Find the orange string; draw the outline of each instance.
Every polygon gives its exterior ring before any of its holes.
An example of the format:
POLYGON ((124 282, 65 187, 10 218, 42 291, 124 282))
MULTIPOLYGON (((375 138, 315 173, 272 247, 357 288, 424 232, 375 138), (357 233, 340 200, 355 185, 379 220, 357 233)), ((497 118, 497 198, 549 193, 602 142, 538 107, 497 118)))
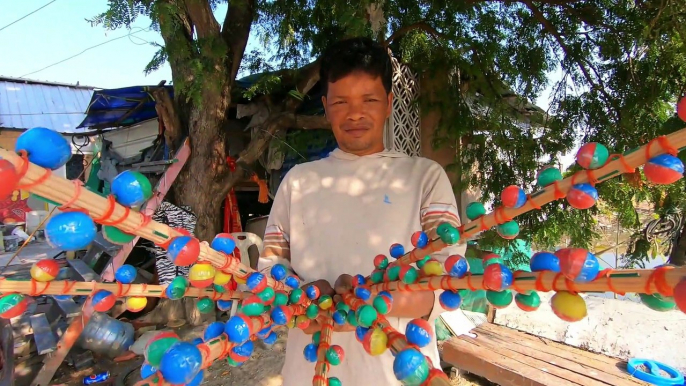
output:
POLYGON ((606 164, 610 162, 615 158, 619 160, 623 168, 623 173, 633 173, 635 170, 635 168, 632 168, 628 163, 625 158, 623 154, 614 154, 609 157, 607 162, 606 163, 606 164))
POLYGON ((110 194, 107 198, 108 204, 108 208, 102 216, 97 218, 93 218, 94 222, 98 223, 102 223, 104 225, 108 225, 104 223, 107 222, 113 213, 115 209, 116 201, 114 196, 110 194))
POLYGON ((83 182, 77 179, 78 180, 73 180, 73 183, 75 187, 75 192, 74 196, 60 207, 58 208, 62 211, 66 210, 67 209, 77 201, 80 196, 82 190, 83 182))
POLYGON ((142 215, 141 222, 136 227, 133 231, 134 234, 147 225, 151 220, 151 216, 150 216, 143 214, 142 215))
POLYGON ((467 284, 470 290, 472 291, 476 291, 478 289, 472 285, 471 280, 471 273, 467 273, 466 278, 467 276, 467 284))
POLYGON ((66 294, 71 291, 71 289, 75 286, 76 282, 77 281, 64 281, 64 287, 62 291, 63 296, 65 294, 66 294))
POLYGON ((652 158, 650 150, 653 143, 657 142, 662 149, 668 154, 675 156, 678 154, 678 150, 670 143, 669 139, 665 136, 662 136, 655 138, 648 143, 646 147, 645 154, 646 160, 652 158))
POLYGON ((537 204, 535 202, 530 195, 527 197, 527 201, 534 209, 541 210, 541 207, 537 204))
POLYGON ((524 271, 518 270, 516 270, 513 274, 513 279, 512 281, 511 288, 517 292, 518 293, 525 293, 527 292, 521 289, 517 287, 517 278, 523 273, 529 273, 524 271))
POLYGON ((130 208, 128 207, 124 207, 125 211, 121 218, 120 218, 116 220, 109 220, 109 218, 105 220, 101 220, 100 222, 102 225, 115 226, 124 222, 128 217, 130 212, 130 208))
POLYGON ((536 291, 542 292, 546 292, 550 291, 550 289, 546 289, 543 283, 543 271, 539 271, 537 275, 535 283, 535 287, 536 291))
POLYGON ((565 278, 565 283, 568 292, 576 293, 580 292, 573 281, 568 279, 569 278, 565 278))
POLYGON ((557 287, 557 279, 562 276, 564 275, 560 272, 561 273, 557 273, 553 280, 552 285, 552 290, 556 292, 560 291, 559 290, 557 287))
POLYGON ((560 199, 566 197, 566 193, 565 193, 560 189, 559 185, 559 181, 554 181, 553 186, 554 184, 554 198, 556 199, 560 199))
POLYGON ((484 217, 483 215, 479 217, 480 221, 480 231, 484 231, 489 229, 488 228, 485 223, 485 215, 484 217))
POLYGON ((218 269, 224 271, 230 269, 228 268, 232 265, 233 261, 232 255, 228 255, 224 253, 220 252, 220 254, 222 254, 225 259, 225 263, 221 267, 217 267, 220 268, 218 269))
POLYGON ((655 284, 656 289, 659 294, 666 297, 670 297, 673 296, 673 288, 671 288, 667 282, 665 277, 666 271, 674 267, 663 266, 654 269, 651 273, 646 283, 645 289, 645 293, 650 295, 654 293, 651 288, 651 284, 655 284))

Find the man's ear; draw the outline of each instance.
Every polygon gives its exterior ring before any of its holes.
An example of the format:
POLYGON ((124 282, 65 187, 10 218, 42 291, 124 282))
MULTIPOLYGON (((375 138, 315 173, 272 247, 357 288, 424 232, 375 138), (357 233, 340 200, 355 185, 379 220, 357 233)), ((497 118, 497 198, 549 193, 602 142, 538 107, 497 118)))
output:
POLYGON ((394 96, 392 92, 389 92, 388 95, 387 115, 387 118, 389 118, 392 113, 392 105, 394 96))
POLYGON ((328 122, 327 106, 326 97, 324 96, 321 97, 322 102, 325 112, 325 116, 328 122))

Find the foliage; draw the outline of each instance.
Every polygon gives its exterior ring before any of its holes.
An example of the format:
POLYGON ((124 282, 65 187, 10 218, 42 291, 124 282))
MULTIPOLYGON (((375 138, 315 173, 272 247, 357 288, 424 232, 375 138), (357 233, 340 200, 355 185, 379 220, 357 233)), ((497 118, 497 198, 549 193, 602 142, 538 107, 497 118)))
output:
MULTIPOLYGON (((686 0, 589 0, 505 1, 386 0, 381 3, 386 22, 379 32, 370 28, 370 0, 355 2, 340 0, 255 0, 256 13, 250 32, 259 45, 248 50, 241 60, 241 72, 271 71, 242 96, 249 98, 287 88, 276 69, 295 69, 313 61, 331 41, 355 34, 388 38, 393 54, 421 74, 423 93, 420 104, 422 111, 440 110, 441 118, 434 146, 458 142, 462 144, 450 169, 463 173, 455 189, 477 186, 483 190, 483 200, 498 203, 500 190, 513 183, 533 192, 537 171, 546 165, 554 165, 581 142, 597 141, 606 145, 612 153, 622 153, 659 135, 673 132, 685 125, 673 116, 675 100, 686 92, 686 13, 686 0), (547 112, 531 105, 549 87, 553 87, 547 112)), ((520 217, 522 237, 540 247, 553 248, 561 243, 588 247, 598 235, 593 225, 600 208, 583 211, 573 210, 563 199, 520 217)), ((217 60, 228 53, 221 41, 199 39, 196 28, 192 46, 170 37, 145 71, 151 71, 169 59, 176 83, 191 104, 203 102, 198 96, 210 82, 217 60)), ((683 182, 670 187, 656 187, 634 177, 631 185, 621 178, 598 185, 603 210, 618 213, 622 226, 639 231, 641 225, 634 204, 646 200, 655 204, 658 213, 684 208, 683 182)), ((201 0, 110 0, 108 10, 91 21, 111 29, 126 27, 141 14, 151 17, 154 27, 165 36, 165 26, 188 21, 184 6, 201 0)), ((288 138, 296 144, 315 138, 306 133, 288 138)), ((215 12, 227 1, 209 1, 215 12)), ((488 232, 483 237, 506 245, 488 232)), ((645 250, 640 244, 632 252, 645 250)), ((580 170, 574 166, 567 174, 580 170)), ((223 30, 236 27, 224 24, 223 30)))

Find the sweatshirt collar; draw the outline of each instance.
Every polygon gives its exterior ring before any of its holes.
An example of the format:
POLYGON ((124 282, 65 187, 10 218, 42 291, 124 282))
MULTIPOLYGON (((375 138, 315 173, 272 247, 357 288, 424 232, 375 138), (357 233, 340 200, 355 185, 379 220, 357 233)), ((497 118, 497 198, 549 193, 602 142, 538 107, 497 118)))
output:
POLYGON ((386 150, 368 155, 364 156, 358 156, 344 151, 339 148, 335 148, 330 154, 332 157, 344 160, 355 160, 365 158, 403 158, 408 156, 406 154, 391 150, 386 150))

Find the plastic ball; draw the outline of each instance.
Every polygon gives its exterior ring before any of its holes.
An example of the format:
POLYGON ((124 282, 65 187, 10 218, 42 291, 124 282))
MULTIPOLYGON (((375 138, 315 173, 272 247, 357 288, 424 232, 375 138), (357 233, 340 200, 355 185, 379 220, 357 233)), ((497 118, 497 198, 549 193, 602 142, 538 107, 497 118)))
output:
POLYGON ((125 232, 114 226, 103 225, 102 229, 102 233, 103 237, 108 241, 113 244, 120 245, 124 245, 128 243, 133 241, 136 237, 136 235, 130 234, 125 232))
POLYGON ((330 377, 327 382, 327 386, 342 386, 342 383, 338 378, 334 377, 330 377))
POLYGON ((320 291, 318 287, 314 285, 309 285, 305 290, 305 292, 307 296, 310 300, 314 300, 318 298, 320 295, 320 291))
POLYGON ((301 288, 297 288, 293 290, 292 290, 290 294, 289 295, 289 300, 291 304, 301 304, 305 299, 304 292, 301 288))
POLYGON ((431 259, 431 256, 428 256, 428 255, 423 258, 417 261, 416 264, 417 268, 422 269, 425 263, 431 259))
POLYGON ((2 181, 2 184, 0 184, 0 201, 4 200, 10 197, 16 188, 19 181, 19 177, 13 164, 9 161, 4 159, 0 159, 0 181, 2 181))
POLYGON ((189 285, 188 281, 185 277, 181 276, 177 276, 169 283, 165 289, 165 295, 170 299, 175 300, 183 298, 189 285))
POLYGON ((199 299, 196 305, 197 308, 200 313, 205 314, 212 312, 215 308, 215 305, 213 300, 209 298, 201 298, 203 299, 199 299))
POLYGON ((202 363, 202 357, 201 353, 197 347, 187 342, 178 342, 171 347, 163 356, 159 366, 159 370, 164 380, 172 384, 186 384, 190 382, 197 376, 201 369, 202 363))
POLYGON ((116 302, 116 298, 112 292, 105 290, 97 290, 92 297, 92 301, 93 309, 98 312, 107 312, 113 307, 116 302))
POLYGON ((357 326, 355 330, 355 335, 358 342, 363 343, 364 338, 368 331, 372 330, 371 329, 366 327, 361 326, 357 326))
POLYGON ((467 205, 466 210, 466 215, 469 220, 474 220, 486 214, 486 210, 483 204, 479 202, 472 202, 467 205))
POLYGON ((233 279, 235 283, 242 285, 246 284, 247 279, 247 275, 233 275, 233 279))
POLYGON ((56 215, 49 219, 45 227, 45 235, 46 239, 51 246, 66 251, 75 251, 85 249, 93 240, 97 234, 97 230, 94 222, 89 216, 81 212, 64 212, 56 215))
POLYGON ((249 274, 249 275, 246 281, 246 285, 249 290, 254 293, 259 293, 267 287, 267 277, 263 274, 259 272, 253 272, 249 274))
POLYGON ((515 296, 515 302, 518 307, 522 310, 526 312, 531 312, 537 310, 539 307, 541 302, 538 293, 534 291, 530 291, 529 293, 525 294, 520 293, 515 296))
POLYGON ((364 348, 366 352, 373 356, 377 356, 383 354, 386 350, 388 346, 388 336, 384 333, 382 329, 378 328, 371 328, 366 331, 361 339, 364 348))
POLYGON ((395 265, 388 268, 387 269, 384 273, 384 279, 387 281, 394 281, 398 280, 400 272, 400 267, 399 265, 395 265))
POLYGON ((530 264, 530 268, 532 272, 549 271, 560 272, 560 263, 559 259, 555 254, 548 252, 537 252, 531 257, 530 264))
POLYGON ((686 97, 683 97, 678 101, 677 106, 677 115, 682 121, 686 121, 686 97))
POLYGON ((585 301, 580 295, 564 291, 559 291, 551 299, 551 306, 553 311, 559 318, 568 322, 574 322, 582 320, 583 318, 587 316, 587 309, 585 301))
POLYGON ((404 248, 401 244, 395 243, 394 245, 393 243, 389 249, 389 252, 390 256, 396 259, 397 259, 403 256, 405 252, 404 248))
POLYGON ((587 183, 582 183, 573 185, 566 197, 567 202, 573 207, 577 209, 587 209, 593 206, 596 202, 598 198, 598 193, 595 187, 587 183))
POLYGON ((245 315, 252 316, 258 316, 264 312, 264 305, 261 299, 255 295, 251 295, 242 301, 242 311, 245 315))
POLYGON ((527 195, 523 189, 515 185, 510 185, 503 190, 501 194, 501 200, 504 207, 509 208, 520 208, 526 203, 527 199, 527 195))
POLYGON ((411 237, 411 244, 416 248, 425 248, 428 244, 429 240, 428 236, 425 232, 421 231, 416 231, 418 232, 413 233, 411 237))
POLYGON ((157 372, 157 369, 148 363, 144 363, 141 367, 140 374, 142 379, 145 379, 153 375, 157 372))
POLYGON ((356 326, 355 327, 359 326, 359 324, 357 320, 356 312, 349 312, 346 317, 346 321, 352 326, 356 326))
POLYGON ((291 320, 293 316, 292 312, 289 307, 282 305, 283 306, 278 306, 273 309, 270 314, 272 320, 274 324, 282 326, 287 324, 291 320))
POLYGON ((184 386, 198 386, 201 384, 204 379, 204 370, 200 370, 197 374, 191 381, 184 386))
POLYGON ((511 286, 513 282, 513 273, 508 267, 503 264, 492 264, 484 268, 483 278, 484 286, 488 289, 496 291, 501 291, 511 286))
POLYGON ((305 315, 310 319, 315 319, 319 314, 319 307, 315 304, 311 304, 307 306, 305 315))
POLYGON ((59 265, 56 260, 50 259, 43 259, 33 264, 30 270, 30 274, 33 280, 40 282, 46 282, 51 281, 55 279, 59 273, 60 269, 59 265))
POLYGON ((518 224, 516 221, 512 220, 499 225, 498 225, 496 229, 498 234, 504 239, 511 240, 517 237, 519 233, 520 229, 518 224))
POLYGON ((333 299, 328 295, 324 295, 322 296, 321 296, 318 303, 319 307, 323 310, 329 309, 333 304, 333 299))
POLYGON ((191 236, 180 236, 173 238, 168 247, 167 252, 167 256, 171 262, 178 266, 189 266, 195 263, 198 259, 200 251, 200 244, 199 240, 191 236))
POLYGON ((374 266, 378 269, 382 270, 386 268, 387 267, 389 263, 387 257, 384 255, 380 254, 375 256, 374 261, 374 266))
POLYGON ((276 264, 270 268, 270 273, 273 279, 279 281, 283 280, 286 276, 287 275, 287 271, 286 267, 282 264, 276 264))
POLYGON ((289 287, 295 289, 299 287, 300 280, 296 277, 292 275, 290 276, 289 276, 285 279, 284 284, 289 287))
POLYGON ((391 311, 392 307, 392 299, 385 296, 383 296, 377 295, 374 299, 372 304, 373 306, 377 311, 379 313, 383 315, 387 314, 391 311))
POLYGON ((238 362, 234 361, 231 357, 228 357, 227 360, 228 365, 232 367, 239 367, 245 362, 238 362))
MULTIPOLYGON (((168 250, 169 247, 174 238, 167 237, 165 242, 160 243, 154 243, 158 246, 166 250, 168 250)), ((192 236, 190 232, 187 230, 183 228, 178 227, 173 230, 179 233, 183 236, 192 236)), ((169 257, 168 253, 166 257, 169 257)))
POLYGON ((254 350, 254 346, 253 341, 249 340, 244 343, 240 345, 234 346, 229 352, 229 357, 236 362, 244 362, 248 360, 252 354, 254 350))
POLYGON ((230 342, 238 344, 242 344, 247 341, 250 337, 251 333, 252 323, 251 319, 245 315, 237 314, 232 317, 226 322, 225 327, 225 332, 228 337, 230 342))
POLYGON ((366 280, 364 276, 360 274, 356 274, 358 275, 353 276, 352 283, 353 287, 361 286, 366 284, 366 280))
POLYGON ((434 333, 430 323, 423 319, 412 319, 407 325, 405 334, 407 339, 408 343, 415 345, 421 348, 426 346, 432 341, 434 337, 434 333))
POLYGON ((365 327, 371 327, 376 320, 377 320, 378 314, 376 310, 373 306, 365 304, 359 308, 356 312, 356 318, 359 325, 365 327))
POLYGON ((466 258, 460 255, 451 255, 446 260, 444 264, 446 272, 453 277, 459 278, 463 278, 469 270, 469 264, 466 258))
POLYGON ((158 367, 165 352, 172 346, 180 341, 179 337, 174 331, 165 331, 157 334, 146 344, 144 355, 146 361, 154 367, 158 367))
POLYGON ((347 313, 343 311, 339 310, 336 310, 336 311, 332 313, 332 318, 334 322, 338 325, 342 325, 345 324, 346 320, 347 313))
POLYGON ((576 155, 576 160, 579 165, 585 169, 597 169, 601 167, 606 163, 609 156, 608 149, 602 144, 594 142, 583 144, 576 155))
POLYGON ((457 243, 460 238, 460 234, 458 230, 451 224, 446 222, 447 223, 442 223, 437 227, 436 231, 441 241, 448 245, 452 245, 457 243))
POLYGON ((20 294, 12 293, 0 297, 0 317, 6 319, 10 319, 22 315, 26 311, 28 304, 27 300, 25 296, 20 294))
POLYGON ((257 295, 265 304, 266 305, 271 305, 274 301, 275 297, 275 293, 274 289, 270 287, 266 287, 263 291, 259 292, 257 295))
POLYGON ((368 288, 364 287, 357 287, 354 289, 354 293, 357 298, 362 300, 366 302, 371 296, 371 292, 368 288))
POLYGON ((218 309, 223 312, 228 311, 232 308, 233 304, 233 301, 231 300, 227 300, 219 299, 216 304, 218 309))
POLYGON ((666 184, 670 184, 675 182, 682 178, 684 171, 684 163, 678 158, 668 154, 662 154, 652 158, 644 165, 643 170, 647 180, 653 183, 662 185, 666 184))
POLYGON ((206 327, 204 331, 203 336, 204 341, 208 341, 212 339, 216 338, 220 336, 224 333, 224 322, 217 321, 210 324, 206 327))
POLYGON ((657 293, 648 295, 650 294, 638 293, 642 303, 652 310, 660 312, 664 312, 672 310, 676 308, 676 303, 672 297, 664 297, 657 293))
POLYGON ((513 297, 511 290, 495 291, 487 290, 486 295, 487 301, 497 309, 504 308, 508 306, 512 303, 513 297))
POLYGON ((327 350, 325 354, 327 360, 330 364, 334 366, 338 366, 344 359, 344 351, 342 347, 337 345, 331 345, 327 350))
POLYGON ((438 276, 443 275, 444 272, 443 267, 438 260, 432 258, 425 262, 422 268, 422 270, 425 276, 438 276))
POLYGON ((554 183, 563 179, 562 175, 559 169, 549 166, 541 170, 537 174, 537 185, 542 188, 554 183))
POLYGON ((278 336, 275 332, 273 332, 272 330, 268 336, 263 339, 263 342, 267 345, 272 345, 277 342, 278 336))
POLYGON ((344 303, 342 302, 338 302, 337 304, 336 302, 335 308, 336 310, 340 310, 346 312, 346 313, 350 311, 350 307, 344 303))
POLYGON ((140 172, 130 170, 126 170, 115 177, 112 181, 111 186, 111 190, 118 203, 130 207, 138 207, 147 201, 152 195, 152 188, 148 179, 140 172))
POLYGON ((115 273, 115 280, 123 284, 131 284, 135 281, 137 274, 136 268, 127 264, 120 266, 115 273))
POLYGON ((317 361, 317 356, 318 346, 312 343, 306 345, 303 351, 303 354, 306 361, 314 363, 317 361))
POLYGON ((203 338, 198 337, 192 340, 191 339, 191 343, 197 346, 199 344, 205 343, 204 342, 203 338))
POLYGON ((22 133, 17 139, 15 145, 15 151, 18 152, 22 150, 26 151, 29 161, 37 165, 48 169, 55 170, 63 166, 68 162, 72 155, 71 146, 65 138, 58 132, 42 127, 34 127, 22 133))
POLYGON ((403 283, 408 284, 412 284, 416 282, 418 278, 418 274, 417 269, 410 265, 401 265, 399 273, 399 278, 403 283))
POLYGON ((309 326, 310 322, 306 315, 299 315, 295 317, 295 326, 300 329, 305 329, 309 326))
POLYGON ((214 238, 210 245, 212 249, 227 254, 232 255, 236 247, 236 242, 232 235, 228 233, 219 233, 214 238))
POLYGON ((319 345, 321 338, 321 331, 318 331, 313 334, 312 335, 312 343, 316 345, 319 345))
POLYGON ((591 253, 585 249, 581 248, 564 248, 555 252, 555 255, 559 258, 561 271, 567 279, 581 283, 590 282, 596 278, 600 269, 598 259, 591 253))
POLYGON ((370 276, 370 280, 373 284, 377 284, 382 282, 384 280, 384 276, 385 272, 382 270, 377 270, 374 270, 370 276))
POLYGON ((444 290, 439 297, 439 302, 441 307, 449 311, 453 311, 454 310, 459 309, 462 300, 460 295, 458 292, 454 292, 449 290, 444 290))
POLYGON ((429 367, 425 357, 419 350, 412 348, 406 348, 396 355, 393 365, 393 370, 396 377, 403 385, 414 385, 418 386, 423 384, 428 377, 429 371, 429 367))
POLYGON ((204 288, 208 287, 213 284, 214 278, 216 271, 214 266, 207 262, 199 262, 190 267, 189 271, 188 276, 191 285, 197 288, 204 288))
POLYGON ((257 333, 256 336, 259 339, 263 339, 267 337, 271 332, 272 330, 272 325, 268 325, 270 326, 264 328, 257 333))
POLYGON ((276 292, 275 293, 274 300, 273 304, 276 306, 286 305, 288 302, 288 294, 282 291, 278 291, 276 292))
POLYGON ((482 257, 482 263, 484 268, 492 264, 504 264, 504 262, 502 258, 498 255, 494 253, 488 253, 482 257))
POLYGON ((131 297, 126 298, 126 309, 132 312, 139 312, 144 309, 147 305, 147 298, 145 297, 140 297, 135 296, 131 297))

